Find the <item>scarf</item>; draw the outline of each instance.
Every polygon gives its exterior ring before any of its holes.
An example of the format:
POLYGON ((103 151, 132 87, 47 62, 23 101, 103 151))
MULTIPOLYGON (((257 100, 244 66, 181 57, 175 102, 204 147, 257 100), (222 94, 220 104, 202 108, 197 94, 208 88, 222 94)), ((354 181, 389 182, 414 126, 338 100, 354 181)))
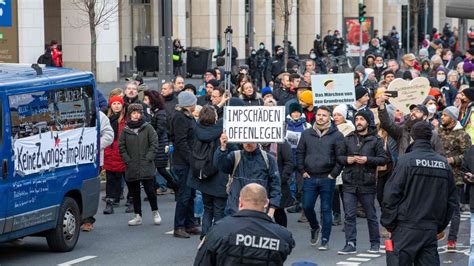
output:
POLYGON ((114 132, 114 140, 117 140, 119 132, 118 134, 119 123, 120 113, 112 113, 112 114, 109 118, 111 126, 114 132))
POLYGON ((137 121, 133 121, 131 120, 127 121, 127 126, 132 129, 137 129, 141 127, 145 122, 144 118, 143 117, 141 118, 137 121))
POLYGON ((319 136, 320 137, 321 137, 326 134, 329 129, 331 125, 331 123, 329 120, 327 123, 320 125, 317 124, 317 122, 314 123, 313 128, 319 136))
POLYGON ((466 110, 462 119, 460 122, 463 127, 465 128, 470 122, 470 118, 474 108, 474 103, 470 103, 466 109, 466 110))

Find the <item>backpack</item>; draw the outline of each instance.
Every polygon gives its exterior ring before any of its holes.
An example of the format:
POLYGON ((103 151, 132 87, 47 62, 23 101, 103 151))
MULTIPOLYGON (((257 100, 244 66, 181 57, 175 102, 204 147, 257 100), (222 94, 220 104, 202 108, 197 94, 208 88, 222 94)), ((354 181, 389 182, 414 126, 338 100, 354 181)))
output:
POLYGON ((201 180, 207 179, 217 174, 219 170, 213 165, 213 161, 214 153, 216 149, 214 141, 208 142, 203 142, 199 140, 195 140, 192 152, 192 161, 191 168, 192 166, 193 176, 194 176, 201 180))
MULTIPOLYGON (((238 151, 233 151, 234 155, 234 165, 232 173, 229 177, 228 181, 226 185, 226 190, 227 194, 229 194, 234 177, 236 170, 240 162, 241 158, 241 150, 236 150, 238 151)), ((265 162, 267 169, 269 169, 270 168, 268 156, 267 152, 263 150, 261 150, 262 156, 265 162)))

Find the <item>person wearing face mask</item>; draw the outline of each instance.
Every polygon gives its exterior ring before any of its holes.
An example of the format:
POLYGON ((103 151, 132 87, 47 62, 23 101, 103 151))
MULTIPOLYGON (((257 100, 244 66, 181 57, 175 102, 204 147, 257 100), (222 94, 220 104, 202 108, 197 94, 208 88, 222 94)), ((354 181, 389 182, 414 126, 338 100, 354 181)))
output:
POLYGON ((249 74, 252 78, 255 85, 259 88, 261 88, 262 84, 262 78, 260 74, 259 68, 258 61, 257 53, 255 49, 251 49, 250 56, 246 59, 246 63, 249 67, 249 74))
POLYGON ((284 66, 285 68, 284 61, 284 48, 280 46, 276 46, 275 49, 275 54, 270 63, 267 69, 267 71, 265 79, 269 81, 271 80, 275 80, 278 75, 284 72, 284 66))
POLYGON ((387 69, 387 65, 384 63, 383 56, 379 55, 378 54, 375 58, 375 64, 373 67, 376 79, 379 81, 382 80, 382 73, 387 69))
POLYGON ((446 107, 452 106, 455 100, 458 90, 450 84, 449 84, 447 76, 447 70, 443 67, 438 67, 436 70, 436 78, 439 84, 440 88, 440 90, 443 94, 446 101, 446 107))
POLYGON ((438 109, 439 107, 435 97, 430 95, 426 97, 422 104, 425 105, 428 111, 428 116, 427 121, 429 122, 436 128, 439 126, 441 117, 440 116, 438 112, 438 109))
POLYGON ((259 75, 261 82, 264 78, 267 86, 270 80, 266 78, 265 74, 270 62, 271 58, 270 52, 266 49, 264 43, 260 41, 259 48, 256 52, 258 67, 259 72, 258 77, 259 75))
MULTIPOLYGON (((398 150, 398 156, 402 155, 406 153, 409 146, 413 140, 410 135, 413 125, 417 122, 422 121, 426 121, 428 117, 429 113, 426 106, 421 104, 415 105, 410 106, 410 113, 407 120, 402 126, 395 124, 390 118, 386 106, 386 102, 389 98, 387 94, 382 94, 376 98, 376 103, 378 107, 378 115, 380 122, 380 127, 386 131, 387 131, 388 135, 396 141, 398 150)), ((439 154, 443 155, 444 153, 443 147, 435 129, 433 129, 433 134, 432 134, 430 143, 434 150, 439 154)))

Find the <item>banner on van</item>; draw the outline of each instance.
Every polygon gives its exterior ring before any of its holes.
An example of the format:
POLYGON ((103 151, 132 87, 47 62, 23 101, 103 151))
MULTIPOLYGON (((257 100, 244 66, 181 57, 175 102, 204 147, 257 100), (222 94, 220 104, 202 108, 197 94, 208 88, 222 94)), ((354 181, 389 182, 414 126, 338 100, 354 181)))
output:
POLYGON ((225 106, 224 111, 224 128, 228 137, 228 142, 245 143, 253 143, 251 142, 263 143, 284 142, 285 135, 284 131, 285 115, 285 106, 279 106, 271 107, 263 106, 225 106))
POLYGON ((23 175, 28 175, 57 168, 73 166, 81 164, 96 163, 97 141, 97 131, 95 127, 86 127, 65 131, 51 131, 24 138, 14 140, 14 155, 15 171, 23 175))

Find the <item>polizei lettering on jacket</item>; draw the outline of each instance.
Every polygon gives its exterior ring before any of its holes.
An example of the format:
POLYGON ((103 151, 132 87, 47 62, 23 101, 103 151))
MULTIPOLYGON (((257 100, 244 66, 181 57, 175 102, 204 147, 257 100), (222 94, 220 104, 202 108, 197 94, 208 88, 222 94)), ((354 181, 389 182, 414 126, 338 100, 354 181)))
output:
POLYGON ((277 251, 279 250, 280 242, 280 240, 278 239, 267 237, 251 235, 236 234, 236 236, 235 245, 240 246, 252 247, 261 249, 265 249, 277 251))
POLYGON ((68 131, 51 132, 47 132, 24 138, 18 139, 14 141, 14 153, 15 171, 22 173, 23 175, 27 175, 56 168, 78 165, 78 164, 93 163, 96 161, 97 145, 97 132, 95 128, 76 129, 68 131))
POLYGON ((441 161, 430 160, 424 159, 417 159, 415 160, 416 166, 418 166, 432 168, 445 169, 447 168, 445 162, 441 161))
POLYGON ((252 106, 228 107, 226 105, 224 113, 224 127, 229 139, 229 142, 284 142, 284 133, 285 111, 283 106, 274 107, 252 106))

